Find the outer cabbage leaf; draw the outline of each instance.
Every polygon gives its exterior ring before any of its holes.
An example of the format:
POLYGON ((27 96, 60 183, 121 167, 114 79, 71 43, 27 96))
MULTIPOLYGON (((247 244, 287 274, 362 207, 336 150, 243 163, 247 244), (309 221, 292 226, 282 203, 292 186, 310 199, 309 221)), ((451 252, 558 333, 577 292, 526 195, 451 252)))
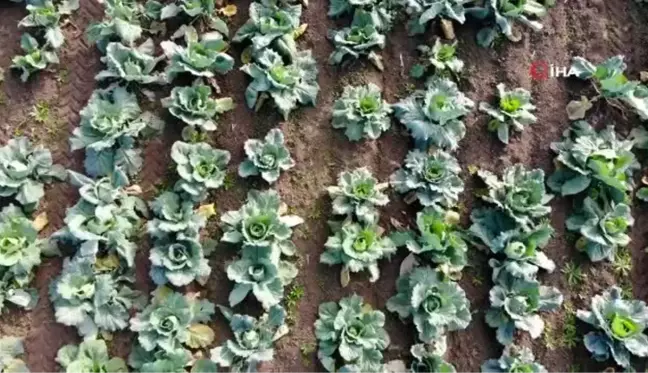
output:
POLYGON ((253 79, 246 88, 245 96, 248 107, 258 109, 263 103, 268 94, 286 121, 290 113, 299 103, 303 105, 314 105, 319 91, 319 86, 317 82, 317 65, 310 50, 296 52, 290 64, 286 64, 280 54, 268 48, 263 50, 256 55, 254 61, 241 67, 241 70, 253 79))
POLYGON ((40 145, 34 147, 26 137, 18 137, 9 140, 5 146, 0 147, 0 197, 10 197, 16 200, 25 210, 29 212, 37 209, 40 201, 44 195, 44 184, 57 180, 63 181, 66 177, 65 169, 61 166, 53 163, 52 155, 49 150, 40 145))
POLYGON ((508 145, 511 129, 521 132, 528 126, 536 122, 537 118, 532 113, 536 108, 531 102, 531 96, 530 92, 522 88, 517 88, 513 90, 506 90, 505 83, 499 83, 497 86, 499 100, 498 107, 495 107, 486 102, 481 102, 478 109, 493 118, 489 123, 489 130, 497 132, 498 139, 502 142, 508 145))
POLYGON ((345 86, 341 97, 334 102, 332 124, 333 128, 340 129, 345 129, 345 134, 350 141, 360 141, 362 138, 374 140, 378 139, 382 133, 387 131, 391 126, 391 120, 390 115, 392 112, 391 107, 386 101, 382 99, 382 93, 380 88, 372 83, 362 86, 345 86))
POLYGON ((648 320, 648 308, 644 302, 639 300, 622 300, 622 290, 614 286, 600 295, 595 295, 591 300, 591 311, 577 310, 577 317, 597 329, 585 335, 584 340, 585 346, 596 361, 606 361, 611 357, 621 366, 625 368, 631 367, 630 362, 631 356, 648 357, 648 338, 644 333, 648 320))
POLYGON ((260 174, 263 179, 271 184, 278 180, 281 171, 286 171, 294 166, 295 162, 284 143, 284 135, 282 131, 278 129, 271 129, 263 140, 253 139, 246 140, 244 147, 247 158, 238 167, 239 176, 244 177, 255 176, 260 174))
POLYGON ((315 323, 315 335, 318 341, 318 358, 326 370, 330 372, 336 372, 342 366, 354 366, 350 371, 373 372, 382 371, 383 363, 382 351, 386 349, 390 342, 389 337, 384 328, 385 316, 381 311, 373 310, 369 304, 363 303, 363 298, 355 294, 341 299, 339 303, 331 302, 319 304, 319 318, 315 323), (338 362, 343 362, 339 366, 338 362))
POLYGON ((378 213, 377 206, 385 206, 389 201, 388 197, 383 191, 388 187, 389 183, 380 183, 367 168, 362 167, 351 171, 342 172, 338 177, 338 184, 334 186, 330 186, 326 189, 333 201, 333 214, 340 215, 354 216, 360 221, 369 224, 375 224, 378 219, 378 213))
POLYGON ((446 78, 435 78, 430 80, 425 91, 418 90, 408 97, 393 106, 395 114, 401 123, 410 130, 418 148, 427 149, 430 144, 440 148, 455 150, 458 146, 458 142, 464 137, 466 130, 465 126, 461 119, 471 111, 474 106, 474 102, 468 98, 460 91, 455 83, 446 78))

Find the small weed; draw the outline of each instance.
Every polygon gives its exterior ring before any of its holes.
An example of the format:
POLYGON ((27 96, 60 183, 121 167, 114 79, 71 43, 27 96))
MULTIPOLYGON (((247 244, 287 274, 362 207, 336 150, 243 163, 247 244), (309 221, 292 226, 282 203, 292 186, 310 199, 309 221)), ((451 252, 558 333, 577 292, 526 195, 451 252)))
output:
POLYGON ((573 364, 569 366, 569 372, 571 373, 580 372, 581 370, 581 366, 578 364, 573 364))
POLYGON ((483 276, 480 275, 480 274, 476 274, 472 276, 471 281, 474 285, 479 286, 483 285, 484 281, 483 276))
POLYGON ((61 84, 64 84, 68 82, 69 72, 69 71, 65 69, 61 69, 58 73, 56 77, 56 81, 61 84))
POLYGON ((310 355, 316 351, 316 344, 314 343, 307 343, 300 346, 300 351, 303 365, 307 367, 310 366, 311 362, 310 359, 310 355))
POLYGON ((0 91, 0 106, 2 106, 6 105, 6 94, 2 91, 0 91))
POLYGON ((622 291, 622 297, 625 299, 633 299, 634 295, 633 294, 633 289, 632 284, 628 281, 624 281, 619 284, 619 285, 622 291))
POLYGON ((587 276, 583 272, 582 268, 577 264, 573 262, 570 262, 565 264, 564 268, 560 271, 565 275, 565 280, 571 288, 577 288, 581 286, 587 276))
POLYGON ((619 248, 616 254, 615 253, 615 258, 612 264, 613 270, 618 276, 625 277, 629 276, 632 269, 632 260, 630 252, 627 248, 619 248))
POLYGON ((49 103, 45 101, 38 101, 32 108, 30 115, 30 117, 34 119, 37 123, 44 124, 49 123, 51 119, 51 108, 49 103))
POLYGON ((564 306, 566 313, 563 325, 562 341, 561 342, 562 345, 568 348, 573 348, 578 344, 579 338, 577 334, 576 327, 576 318, 574 309, 570 302, 565 302, 564 306))
POLYGON ((479 169, 478 165, 470 164, 467 167, 468 171, 470 175, 476 175, 479 169))
POLYGON ((549 350, 553 350, 559 347, 560 345, 560 341, 556 336, 554 327, 550 324, 546 324, 543 333, 543 343, 545 347, 549 350))
POLYGON ((289 322, 296 322, 296 315, 297 307, 301 299, 305 294, 303 285, 298 284, 294 284, 286 296, 285 300, 287 312, 287 318, 289 322))
POLYGON ((233 176, 229 173, 227 173, 223 181, 223 187, 225 191, 229 190, 234 187, 235 184, 235 180, 233 176))

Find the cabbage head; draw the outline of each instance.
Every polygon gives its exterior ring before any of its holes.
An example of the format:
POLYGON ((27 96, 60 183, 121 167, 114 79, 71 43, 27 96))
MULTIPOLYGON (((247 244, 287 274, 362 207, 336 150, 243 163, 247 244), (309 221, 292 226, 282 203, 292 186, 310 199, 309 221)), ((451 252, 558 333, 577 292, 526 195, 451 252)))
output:
POLYGON ((401 319, 413 318, 414 323, 418 332, 418 337, 422 342, 429 343, 451 331, 462 330, 467 328, 471 320, 470 304, 463 289, 456 282, 443 278, 444 276, 428 267, 418 267, 400 276, 397 282, 397 294, 387 301, 386 308, 391 312, 397 313, 401 319))
POLYGON ((531 102, 531 96, 530 92, 522 88, 517 88, 513 90, 506 90, 505 83, 499 83, 497 87, 499 102, 497 108, 486 102, 481 102, 478 109, 493 118, 488 125, 489 130, 497 133, 498 139, 508 145, 511 129, 522 132, 525 127, 535 123, 537 119, 532 112, 537 108, 531 102))
POLYGON ((616 363, 625 368, 631 368, 630 361, 632 356, 643 357, 648 356, 648 338, 644 333, 648 320, 648 308, 644 302, 639 300, 628 300, 622 299, 622 290, 614 285, 602 294, 594 296, 591 300, 591 310, 578 310, 576 315, 581 320, 593 326, 597 330, 587 333, 584 337, 585 346, 595 360, 602 362, 612 357, 616 363))
POLYGON ((318 357, 323 367, 330 372, 336 372, 342 367, 352 367, 351 371, 372 372, 382 371, 383 363, 383 352, 391 342, 384 328, 385 316, 381 311, 373 310, 371 305, 364 303, 362 297, 355 294, 340 300, 339 304, 335 302, 320 303, 318 319, 315 323, 315 335, 318 341, 318 357))
POLYGON ((374 140, 378 139, 382 133, 387 131, 391 126, 391 120, 390 115, 392 112, 391 106, 382 97, 381 89, 373 83, 361 86, 345 86, 341 97, 334 102, 332 124, 333 128, 340 129, 345 129, 345 134, 350 141, 358 141, 364 138, 374 140))
POLYGON ((30 212, 37 209, 40 201, 44 196, 44 184, 57 180, 62 181, 66 179, 65 169, 60 165, 54 164, 50 151, 41 145, 33 146, 27 137, 23 137, 11 138, 5 146, 0 147, 0 197, 8 197, 13 199, 21 205, 25 211, 30 212))
POLYGON ((255 176, 260 174, 263 179, 271 184, 278 180, 281 171, 286 171, 294 166, 295 162, 284 142, 284 135, 282 131, 278 129, 272 129, 267 134, 263 140, 253 139, 246 140, 244 147, 247 158, 238 167, 239 176, 244 177, 255 176))
POLYGON ((334 186, 330 186, 326 189, 333 201, 333 214, 338 215, 354 216, 360 221, 369 224, 376 224, 379 215, 377 206, 385 206, 389 201, 388 197, 383 191, 388 187, 389 183, 380 183, 367 168, 364 167, 349 171, 342 172, 338 177, 338 184, 334 186))

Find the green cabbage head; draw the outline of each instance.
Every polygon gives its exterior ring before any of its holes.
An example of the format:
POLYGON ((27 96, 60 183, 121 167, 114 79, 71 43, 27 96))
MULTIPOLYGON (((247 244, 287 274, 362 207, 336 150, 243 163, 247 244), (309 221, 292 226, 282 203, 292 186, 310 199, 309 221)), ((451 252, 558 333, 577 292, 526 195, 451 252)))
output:
POLYGON ((463 289, 456 283, 447 279, 443 279, 444 276, 428 267, 419 267, 400 276, 397 282, 397 294, 388 300, 386 306, 387 310, 397 313, 401 319, 412 318, 418 332, 418 338, 425 343, 429 343, 451 331, 462 330, 467 328, 471 320, 470 304, 463 289))
POLYGON ((627 233, 630 227, 634 224, 634 220, 631 214, 631 208, 625 204, 609 204, 605 203, 601 205, 596 201, 590 197, 586 197, 578 211, 567 219, 566 224, 568 230, 579 232, 582 237, 578 240, 576 245, 579 250, 585 251, 590 259, 595 262, 607 259, 613 262, 618 248, 623 247, 629 244, 631 240, 627 233))
POLYGON ((348 219, 343 222, 330 222, 331 227, 334 234, 328 238, 325 244, 325 250, 320 257, 320 262, 331 266, 341 264, 343 266, 341 271, 342 286, 346 286, 347 279, 350 272, 369 271, 370 275, 369 281, 374 282, 378 280, 380 275, 378 260, 385 258, 389 258, 398 250, 390 238, 382 236, 383 229, 374 224, 359 224, 348 219))
POLYGON ((222 186, 226 175, 226 168, 230 160, 230 153, 224 150, 212 148, 208 143, 196 143, 194 144, 177 141, 173 145, 171 151, 171 157, 176 164, 176 170, 181 179, 176 182, 174 189, 177 192, 184 193, 195 202, 206 200, 208 191, 212 189, 216 189, 222 186))
POLYGON ((362 167, 351 171, 342 172, 338 177, 338 184, 334 186, 330 186, 326 189, 333 201, 333 214, 340 215, 354 216, 360 221, 369 224, 373 224, 377 222, 379 213, 378 212, 377 206, 385 206, 389 201, 388 197, 383 191, 388 187, 389 183, 380 183, 367 168, 362 167))
POLYGON ((38 209, 40 200, 44 197, 44 184, 57 180, 62 181, 66 179, 66 172, 62 166, 54 164, 50 151, 39 145, 34 147, 26 137, 11 138, 5 146, 0 147, 0 197, 9 197, 14 199, 28 212, 38 209))
POLYGON ((285 323, 286 313, 282 307, 276 305, 271 308, 259 318, 255 318, 248 315, 234 314, 232 310, 219 305, 220 310, 228 321, 234 338, 226 341, 224 345, 211 349, 211 359, 220 366, 230 368, 230 372, 256 372, 259 363, 273 360, 274 354, 274 342, 286 335, 289 330, 285 323))
POLYGON ((186 46, 181 46, 169 40, 164 41, 160 44, 166 56, 169 60, 169 64, 166 70, 167 80, 172 82, 178 74, 187 73, 197 77, 203 77, 210 78, 216 75, 213 73, 224 74, 233 69, 234 63, 234 59, 226 53, 229 44, 223 40, 223 35, 219 32, 213 32, 205 33, 199 36, 196 30, 192 27, 187 27, 184 36, 186 46))
POLYGON ((272 129, 267 134, 263 140, 253 139, 246 140, 244 147, 247 158, 239 166, 239 176, 244 177, 255 176, 260 174, 263 179, 271 184, 278 180, 281 171, 286 171, 295 166, 295 161, 290 155, 289 151, 284 142, 284 135, 282 131, 278 129, 272 129))
POLYGON ((493 118, 489 123, 488 128, 491 131, 497 132, 497 136, 501 142, 508 144, 511 129, 521 132, 528 126, 536 122, 537 118, 532 113, 536 108, 531 102, 531 96, 530 92, 522 88, 517 88, 513 90, 506 90, 505 83, 499 83, 497 86, 499 101, 498 107, 495 107, 486 102, 481 102, 478 109, 493 118))
POLYGON ((88 372, 128 372, 128 369, 123 359, 115 357, 110 359, 106 342, 102 340, 86 340, 77 345, 69 344, 62 347, 57 351, 56 361, 67 373, 88 372))
POLYGON ((391 126, 391 120, 390 115, 392 112, 391 107, 382 97, 381 89, 373 83, 361 86, 345 86, 341 97, 334 102, 332 124, 333 128, 340 129, 345 129, 345 134, 350 141, 358 141, 364 138, 374 140, 378 139, 382 133, 387 131, 391 126))
POLYGON ((508 345, 512 343, 516 329, 527 331, 532 339, 536 339, 541 335, 544 329, 544 322, 538 312, 554 311, 559 308, 564 298, 559 290, 553 287, 542 286, 537 280, 516 279, 509 283, 497 284, 490 290, 489 295, 491 306, 486 312, 486 323, 493 328, 497 328, 496 337, 501 344, 508 345))
POLYGON ((383 352, 390 343, 389 337, 384 328, 385 316, 382 312, 372 309, 371 305, 364 303, 362 297, 355 294, 339 300, 339 304, 331 301, 319 305, 319 318, 315 323, 315 335, 318 341, 318 358, 325 369, 330 372, 337 372, 340 367, 345 367, 351 371, 372 372, 382 371, 383 363, 383 352))
POLYGON ((461 119, 471 111, 475 103, 467 97, 460 91, 455 83, 448 79, 435 77, 429 81, 426 90, 418 90, 403 100, 393 105, 395 116, 410 132, 415 141, 417 148, 426 149, 431 145, 444 149, 455 150, 458 146, 458 142, 464 137, 466 130, 465 125, 461 119))
POLYGON ((319 91, 319 86, 317 82, 317 65, 310 50, 296 52, 290 64, 286 64, 280 54, 271 49, 267 48, 257 54, 253 62, 244 65, 240 69, 252 78, 245 92, 245 98, 248 107, 258 110, 269 95, 286 121, 290 113, 299 103, 303 105, 314 105, 319 91))
POLYGON ((615 285, 600 295, 595 295, 591 300, 591 310, 577 310, 577 317, 597 329, 583 336, 585 346, 595 360, 602 362, 612 357, 616 363, 625 368, 631 368, 630 361, 632 356, 643 357, 648 356, 648 337, 644 334, 648 321, 648 308, 644 302, 639 300, 628 300, 622 299, 622 290, 615 285))
POLYGON ((464 183, 459 176, 461 169, 456 158, 445 151, 437 150, 429 153, 414 149, 410 151, 406 156, 403 167, 395 172, 390 177, 390 183, 395 190, 400 193, 412 193, 422 206, 429 207, 453 208, 458 202, 459 196, 464 190, 464 183))
POLYGON ((512 344, 505 347, 501 357, 498 359, 489 359, 481 365, 481 373, 500 373, 516 372, 539 373, 544 373, 548 371, 544 366, 539 363, 535 362, 535 358, 531 349, 525 346, 521 347, 512 344))

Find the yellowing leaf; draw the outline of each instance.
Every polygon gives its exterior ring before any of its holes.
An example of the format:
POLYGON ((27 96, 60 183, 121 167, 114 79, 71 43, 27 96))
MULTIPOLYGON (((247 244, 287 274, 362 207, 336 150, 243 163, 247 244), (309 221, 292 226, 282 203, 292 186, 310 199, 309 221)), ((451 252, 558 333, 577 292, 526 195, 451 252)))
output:
POLYGON ((32 223, 33 226, 35 230, 39 232, 41 231, 47 226, 49 222, 48 217, 46 212, 43 212, 36 216, 36 217, 32 223))
POLYGON ((218 12, 223 15, 227 17, 232 17, 236 15, 237 13, 237 6, 233 4, 230 4, 224 7, 219 9, 218 8, 218 12))
POLYGON ((252 60, 252 51, 251 47, 247 46, 242 52, 240 57, 241 61, 243 64, 247 64, 251 62, 252 60))
POLYGON ((206 220, 215 215, 216 215, 215 206, 213 203, 212 204, 208 204, 199 206, 197 213, 205 218, 206 220))
POLYGON ((349 267, 344 266, 341 271, 340 274, 340 282, 342 287, 347 287, 350 281, 350 272, 348 268, 349 267))
POLYGON ((297 40, 299 38, 305 33, 308 27, 308 24, 304 23, 305 24, 301 24, 293 33, 293 39, 297 40))
POLYGON ((202 324, 194 324, 189 327, 189 334, 188 339, 186 343, 187 346, 194 349, 207 347, 214 340, 215 334, 213 330, 209 326, 202 324))
POLYGON ((104 257, 97 258, 95 264, 95 269, 99 272, 110 272, 118 268, 120 264, 119 258, 116 254, 112 253, 104 257))

